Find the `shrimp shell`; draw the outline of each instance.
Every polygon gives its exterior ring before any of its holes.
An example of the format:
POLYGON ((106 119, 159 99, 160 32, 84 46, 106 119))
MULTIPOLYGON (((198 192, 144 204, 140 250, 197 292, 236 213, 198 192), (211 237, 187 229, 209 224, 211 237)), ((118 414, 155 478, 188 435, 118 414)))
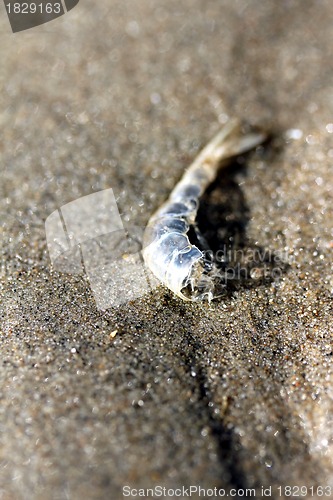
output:
POLYGON ((215 264, 207 262, 203 253, 198 246, 191 244, 188 234, 191 227, 195 229, 200 240, 200 234, 194 225, 199 205, 199 200, 209 184, 213 182, 221 166, 226 165, 231 158, 246 152, 260 144, 266 139, 266 135, 259 131, 244 133, 238 120, 230 120, 207 145, 195 159, 171 193, 168 199, 151 217, 144 232, 143 245, 143 256, 146 265, 158 279, 178 296, 187 301, 195 301, 205 299, 209 301, 217 297, 216 286, 218 271, 215 264))

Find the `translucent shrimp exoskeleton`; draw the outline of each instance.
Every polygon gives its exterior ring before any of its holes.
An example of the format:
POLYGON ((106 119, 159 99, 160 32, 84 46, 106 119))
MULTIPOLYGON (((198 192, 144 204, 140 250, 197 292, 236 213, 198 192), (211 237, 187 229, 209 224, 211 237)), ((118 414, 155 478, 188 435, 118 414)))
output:
POLYGON ((144 235, 143 246, 143 255, 146 265, 163 284, 184 300, 193 301, 206 299, 210 301, 217 296, 216 286, 218 271, 214 263, 208 266, 202 250, 190 242, 188 235, 190 227, 194 225, 199 205, 200 198, 208 186, 216 177, 219 169, 232 158, 248 151, 262 143, 266 138, 265 133, 255 131, 247 133, 243 132, 239 122, 231 119, 218 133, 201 152, 186 171, 181 179, 175 187, 167 200, 153 215, 148 222, 144 235))

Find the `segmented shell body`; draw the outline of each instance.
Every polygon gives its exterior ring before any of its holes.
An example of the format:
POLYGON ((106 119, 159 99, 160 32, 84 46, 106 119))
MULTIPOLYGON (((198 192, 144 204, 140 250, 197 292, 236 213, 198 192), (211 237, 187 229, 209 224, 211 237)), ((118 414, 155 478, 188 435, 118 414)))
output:
POLYGON ((144 235, 143 248, 143 254, 146 265, 160 281, 182 299, 192 301, 205 299, 212 300, 215 295, 215 279, 217 272, 214 263, 208 264, 205 260, 203 251, 195 245, 191 244, 188 235, 190 227, 195 227, 195 220, 198 210, 200 197, 209 185, 215 178, 220 167, 231 158, 241 154, 255 147, 265 139, 265 135, 261 132, 243 133, 238 121, 229 121, 225 126, 206 146, 187 170, 166 201, 153 215, 148 222, 144 235))

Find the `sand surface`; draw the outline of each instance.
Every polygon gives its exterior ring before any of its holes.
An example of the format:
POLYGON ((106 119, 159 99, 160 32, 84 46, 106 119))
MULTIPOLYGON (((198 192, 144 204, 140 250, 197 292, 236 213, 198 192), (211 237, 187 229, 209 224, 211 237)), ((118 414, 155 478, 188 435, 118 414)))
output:
MULTIPOLYGON (((332 340, 333 162, 333 8, 331 0, 186 0, 180 1, 82 0, 71 12, 45 25, 12 35, 4 9, 1 5, 0 182, 1 262, 0 302, 1 328, 0 398, 0 498, 6 500, 123 499, 122 488, 184 487, 256 489, 256 498, 262 498, 261 488, 272 488, 271 499, 286 498, 285 485, 305 486, 303 498, 319 498, 318 486, 326 486, 325 497, 333 498, 333 344, 332 340), (151 213, 162 203, 198 151, 227 119, 236 116, 273 132, 273 141, 221 175, 204 199, 199 218, 213 245, 227 244, 246 253, 245 270, 252 274, 233 281, 223 297, 209 305, 184 303, 162 286, 103 311, 98 308, 87 275, 64 272, 51 266, 45 232, 45 219, 62 205, 112 187, 124 225, 143 229, 151 213), (273 268, 280 279, 264 278, 266 263, 270 274, 273 268)), ((135 278, 124 287, 123 293, 138 285, 135 278)))

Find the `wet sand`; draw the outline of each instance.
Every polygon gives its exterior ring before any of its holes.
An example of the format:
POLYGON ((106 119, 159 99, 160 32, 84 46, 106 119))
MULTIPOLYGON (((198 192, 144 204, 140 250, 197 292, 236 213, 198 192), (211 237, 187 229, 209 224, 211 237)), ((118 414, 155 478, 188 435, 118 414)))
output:
POLYGON ((333 133, 332 80, 333 9, 329 0, 276 2, 204 0, 123 2, 82 2, 69 13, 47 24, 13 36, 3 9, 1 17, 1 180, 0 184, 1 260, 0 308, 1 320, 0 497, 6 499, 122 499, 122 487, 152 488, 158 485, 173 489, 195 485, 205 488, 256 488, 256 498, 262 498, 261 488, 272 487, 271 498, 284 498, 286 484, 308 487, 306 498, 318 498, 319 485, 333 488, 332 261, 333 237, 332 191, 333 133), (245 268, 253 274, 231 282, 222 298, 209 304, 184 303, 161 286, 133 300, 102 311, 97 308, 87 275, 64 273, 51 266, 45 235, 45 219, 60 207, 83 196, 109 188, 114 191, 124 225, 143 228, 152 212, 163 202, 194 156, 228 118, 236 116, 272 131, 271 143, 222 173, 204 198, 199 220, 217 250, 222 241, 248 255, 245 268), (279 279, 264 279, 263 268, 268 258, 268 270, 277 269, 279 279), (253 273, 253 254, 259 267, 253 273))

